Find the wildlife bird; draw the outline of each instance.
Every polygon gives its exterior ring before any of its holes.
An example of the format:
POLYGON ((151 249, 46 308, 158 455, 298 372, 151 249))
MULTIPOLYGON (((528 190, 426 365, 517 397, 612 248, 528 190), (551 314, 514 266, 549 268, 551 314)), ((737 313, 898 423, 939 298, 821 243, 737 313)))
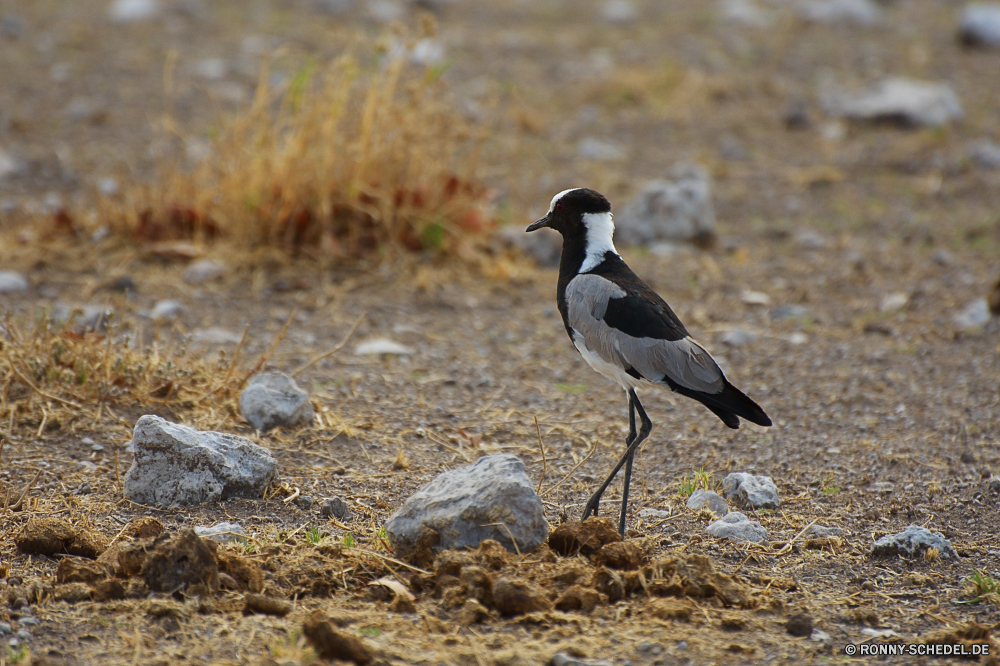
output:
POLYGON ((622 261, 613 244, 614 224, 609 201, 592 189, 579 188, 562 191, 553 197, 546 215, 527 227, 527 233, 547 226, 561 233, 563 240, 557 291, 558 305, 568 336, 591 368, 620 385, 627 393, 629 408, 629 429, 625 453, 586 505, 582 519, 597 514, 600 498, 624 464, 625 468, 619 531, 624 534, 633 455, 653 427, 637 396, 636 388, 644 384, 658 385, 700 402, 732 429, 739 428, 741 418, 762 426, 771 426, 771 420, 755 402, 731 384, 710 354, 693 339, 667 303, 647 285, 622 261), (637 412, 641 423, 637 434, 635 418, 637 412))

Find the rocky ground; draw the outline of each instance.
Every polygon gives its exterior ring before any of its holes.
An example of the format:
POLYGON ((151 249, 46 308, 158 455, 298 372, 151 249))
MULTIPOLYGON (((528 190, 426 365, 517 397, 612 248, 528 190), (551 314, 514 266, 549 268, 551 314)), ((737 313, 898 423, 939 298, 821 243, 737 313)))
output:
MULTIPOLYGON (((824 662, 844 659, 847 644, 987 641, 996 654, 997 597, 969 582, 1000 579, 998 329, 984 302, 1000 274, 1000 114, 995 73, 1000 50, 959 42, 959 6, 926 0, 890 3, 422 3, 439 28, 416 58, 439 68, 470 118, 494 128, 482 169, 500 215, 519 228, 543 212, 553 193, 576 184, 607 192, 617 211, 682 160, 698 161, 710 176, 718 241, 707 249, 661 242, 619 249, 636 271, 664 296, 737 384, 765 408, 775 425, 729 431, 697 404, 656 389, 640 394, 656 428, 637 460, 627 545, 565 546, 565 540, 519 556, 490 548, 413 565, 393 557, 380 529, 409 496, 439 474, 497 452, 519 455, 539 492, 550 529, 577 517, 591 490, 620 454, 628 416, 620 391, 592 372, 570 346, 554 303, 556 271, 515 257, 488 277, 462 264, 420 257, 366 269, 246 256, 222 244, 202 250, 223 269, 207 279, 112 240, 43 241, 50 214, 68 203, 85 208, 135 179, 152 178, 172 151, 191 161, 205 153, 218 124, 252 96, 261 54, 283 47, 282 58, 330 58, 356 39, 377 39, 389 21, 417 22, 418 6, 388 2, 289 1, 242 4, 180 2, 5 2, 0 14, 0 268, 17 274, 0 298, 15 331, 28 331, 40 310, 91 306, 90 317, 112 309, 112 345, 129 337, 177 359, 196 392, 170 387, 137 403, 66 404, 13 374, 21 361, 5 360, 0 421, 0 506, 0 663, 225 663, 309 663, 336 631, 358 638, 374 663, 483 664, 571 663, 555 657, 621 664, 824 662), (235 499, 187 509, 139 505, 122 497, 133 425, 144 413, 248 438, 270 449, 280 465, 278 480, 261 499, 235 499), (248 371, 290 322, 268 365, 289 373, 341 342, 364 313, 344 348, 296 376, 317 412, 312 427, 259 434, 240 417, 235 394, 189 403, 228 370, 240 345, 239 373, 248 371), (201 594, 171 595, 171 585, 126 571, 127 556, 93 572, 89 558, 108 547, 134 553, 147 537, 220 522, 238 523, 249 538, 216 546, 176 546, 208 576, 201 594), (715 491, 731 471, 771 476, 782 501, 778 509, 739 509, 769 533, 765 545, 715 539, 705 529, 717 516, 686 507, 697 475, 715 491), (853 120, 859 91, 889 75, 947 85, 923 116, 897 111, 875 120, 853 120), (911 558, 870 554, 873 543, 912 524, 947 537, 955 550, 911 558), (52 555, 27 554, 14 543, 32 519, 69 521, 52 555), (384 338, 404 347, 394 353, 366 353, 359 345, 384 338), (336 496, 350 513, 324 516, 320 506, 336 496), (164 140, 165 112, 183 129, 164 140), (839 536, 817 537, 815 526, 841 529, 839 536), (247 598, 268 595, 276 609, 247 598)), ((932 658, 904 656, 893 663, 929 663, 932 658)), ((162 546, 150 561, 171 561, 162 546)))

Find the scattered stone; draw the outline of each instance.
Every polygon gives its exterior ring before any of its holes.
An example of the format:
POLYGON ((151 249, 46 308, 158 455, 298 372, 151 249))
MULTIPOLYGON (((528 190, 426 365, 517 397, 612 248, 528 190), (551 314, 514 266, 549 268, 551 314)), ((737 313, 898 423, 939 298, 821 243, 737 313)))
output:
POLYGON ((0 148, 0 181, 12 176, 20 175, 24 170, 23 163, 7 151, 0 148))
POLYGON ((889 121, 908 126, 941 126, 964 117, 959 99, 948 85, 897 77, 885 79, 860 92, 827 95, 824 104, 828 113, 834 116, 866 121, 889 121))
POLYGON ((770 298, 766 293, 749 290, 744 290, 740 295, 740 301, 748 305, 760 305, 765 306, 770 304, 770 298))
POLYGON ((521 228, 509 226, 501 229, 497 235, 497 240, 502 246, 516 248, 531 257, 539 266, 552 267, 557 267, 560 261, 562 245, 562 237, 557 231, 547 228, 543 228, 528 234, 521 228))
POLYGON ((10 623, 2 621, 0 621, 0 635, 6 635, 12 633, 12 627, 10 623))
POLYGON ((243 614, 246 615, 256 613, 280 616, 284 616, 291 612, 292 608, 292 604, 286 600, 259 594, 248 594, 244 596, 244 604, 243 614))
POLYGON ((756 509, 776 509, 781 504, 777 489, 771 478, 766 476, 755 476, 744 473, 730 473, 723 481, 723 494, 727 499, 734 500, 743 506, 756 509))
POLYGON ((130 23, 154 19, 160 14, 161 8, 158 0, 115 0, 111 5, 109 9, 109 16, 112 21, 119 23, 130 23))
POLYGON ((279 371, 257 375, 241 393, 239 400, 240 412, 255 429, 261 432, 266 432, 276 427, 291 429, 312 424, 315 417, 314 409, 309 399, 308 393, 299 388, 295 380, 279 371))
POLYGON ((619 144, 615 142, 594 137, 585 137, 577 143, 577 152, 580 157, 587 159, 598 161, 617 161, 624 160, 627 156, 625 149, 619 144))
POLYGON ((958 555, 949 541, 941 534, 916 525, 911 525, 901 532, 883 537, 871 547, 871 555, 875 557, 886 556, 905 556, 909 557, 922 556, 928 550, 932 548, 937 550, 941 557, 951 557, 957 559, 958 555))
POLYGON ((222 543, 231 542, 238 542, 242 536, 244 539, 247 535, 241 524, 228 522, 219 522, 211 526, 194 526, 194 532, 200 537, 210 539, 214 541, 222 543))
POLYGON ((796 235, 795 239, 797 244, 804 249, 811 250, 819 250, 825 248, 827 244, 825 238, 819 233, 812 229, 803 229, 796 235))
POLYGON ((551 666, 613 666, 612 662, 604 660, 598 661, 586 661, 573 656, 565 652, 558 652, 552 657, 551 666))
POLYGON ((671 172, 671 180, 660 180, 647 183, 637 196, 623 206, 615 221, 617 230, 616 237, 623 245, 648 243, 661 240, 689 241, 707 245, 714 241, 716 230, 715 214, 711 199, 711 178, 702 166, 689 163, 675 165, 671 172))
POLYGON ((323 517, 333 517, 341 521, 347 520, 351 516, 351 512, 346 502, 342 499, 338 497, 333 497, 323 501, 320 508, 320 515, 323 517))
POLYGON ((86 473, 91 473, 95 472, 98 468, 96 464, 89 460, 79 461, 77 468, 78 471, 86 473))
POLYGON ((756 521, 751 521, 743 514, 739 512, 731 512, 722 518, 708 525, 706 531, 711 535, 717 538, 728 538, 733 541, 747 541, 755 543, 765 543, 768 539, 767 530, 756 521))
POLYGON ((812 536, 820 538, 840 537, 844 535, 844 530, 839 527, 830 527, 814 524, 806 532, 807 536, 812 536))
POLYGON ((718 10, 722 18, 751 28, 767 28, 771 23, 770 15, 751 0, 720 0, 718 10))
MULTIPOLYGON (((74 97, 64 109, 64 114, 67 120, 74 122, 83 121, 98 124, 104 122, 107 118, 108 110, 107 106, 102 100, 88 97, 74 97)), ((59 208, 62 206, 52 206, 50 202, 49 208, 59 208)))
POLYGON ((734 328, 727 331, 720 336, 720 340, 724 343, 731 346, 738 347, 746 346, 755 342, 758 338, 756 334, 747 330, 739 328, 734 328))
POLYGON ((141 575, 149 589, 158 592, 174 593, 187 590, 194 594, 213 591, 219 588, 219 572, 214 550, 209 541, 199 538, 194 531, 189 529, 175 535, 164 534, 156 538, 150 549, 146 554, 141 569, 141 575))
POLYGON ((600 7, 601 16, 606 21, 613 23, 622 24, 634 22, 638 19, 639 13, 634 3, 630 0, 605 0, 600 7))
POLYGON ((988 487, 990 492, 993 494, 1000 494, 1000 479, 992 479, 989 483, 988 487))
POLYGON ((186 267, 182 274, 183 280, 191 284, 200 284, 218 279, 224 275, 225 271, 224 266, 210 259, 199 259, 194 261, 186 267))
POLYGON ((315 503, 314 498, 309 495, 301 495, 293 501, 301 508, 307 510, 311 508, 315 503))
POLYGON ((832 637, 827 633, 817 628, 813 628, 813 630, 810 636, 810 640, 821 643, 826 646, 829 646, 832 642, 832 637))
POLYGON ((103 177, 97 180, 97 190, 101 195, 110 197, 118 194, 119 190, 120 189, 116 179, 112 177, 103 177))
POLYGON ((813 621, 810 616, 803 614, 798 614, 790 617, 785 624, 786 630, 790 635, 798 637, 806 637, 811 636, 813 629, 813 621))
POLYGON ((894 492, 895 488, 894 483, 890 482, 882 481, 884 482, 874 482, 871 487, 872 491, 878 493, 890 493, 894 492))
POLYGON ((720 517, 725 516, 729 511, 727 501, 714 492, 696 489, 688 499, 686 504, 687 508, 693 511, 699 511, 706 508, 720 517))
POLYGON ((644 508, 637 513, 638 517, 646 521, 657 521, 669 518, 671 514, 669 511, 652 508, 644 508))
POLYGON ((27 279, 19 273, 11 271, 0 271, 0 294, 18 293, 27 291, 29 285, 27 279))
POLYGON ((356 346, 355 350, 355 354, 360 356, 377 354, 404 355, 410 355, 414 354, 414 350, 407 346, 391 340, 383 338, 375 338, 367 341, 356 346))
POLYGON ((241 339, 241 335, 220 327, 211 327, 204 329, 197 329, 192 332, 191 337, 192 342, 200 344, 213 346, 217 345, 238 344, 241 339))
POLYGON ((90 331, 104 331, 108 320, 113 313, 110 309, 95 305, 73 306, 58 300, 52 307, 51 318, 54 323, 62 325, 72 322, 72 332, 79 334, 90 331))
POLYGON ((198 77, 211 81, 219 81, 225 78, 228 73, 229 69, 228 63, 222 58, 207 58, 195 63, 194 72, 198 77))
POLYGON ((985 138, 974 142, 970 147, 969 152, 973 160, 977 162, 980 166, 991 169, 1000 169, 1000 144, 985 138))
POLYGON ((962 13, 959 34, 960 41, 968 46, 989 47, 1000 47, 1000 3, 994 2, 982 2, 980 3, 971 3, 965 6, 962 13))
POLYGON ((405 558, 417 549, 422 527, 438 532, 440 540, 434 549, 477 547, 483 540, 494 539, 511 551, 530 552, 545 542, 549 532, 541 502, 524 470, 524 464, 517 456, 503 454, 482 457, 474 464, 443 473, 408 499, 388 520, 385 525, 397 555, 405 558))
POLYGON ((186 309, 182 303, 175 300, 168 299, 158 301, 154 306, 150 313, 150 319, 155 323, 161 324, 175 321, 186 309))
POLYGON ((980 298, 971 302, 959 313, 953 317, 953 322, 961 329, 967 331, 973 331, 984 327, 989 321, 991 317, 991 312, 986 298, 980 298))
POLYGON ((439 40, 431 38, 425 38, 417 41, 409 52, 408 59, 410 63, 418 66, 429 67, 440 65, 446 61, 447 54, 445 45, 439 40))
POLYGON ((347 661, 363 665, 372 661, 373 655, 361 640, 351 635, 339 631, 329 617, 319 610, 315 610, 303 624, 303 633, 310 644, 323 659, 347 661))
POLYGON ((260 498, 265 488, 277 477, 277 463, 268 450, 242 437, 218 432, 202 432, 186 426, 172 423, 156 416, 144 415, 137 421, 129 448, 136 456, 124 479, 125 495, 137 503, 167 506, 174 505, 188 506, 213 502, 232 497, 260 498))
POLYGON ((772 320, 777 322, 798 319, 806 319, 809 315, 807 308, 804 306, 796 304, 781 306, 772 310, 771 315, 772 320))
POLYGON ((801 332, 792 332, 788 337, 788 343, 795 345, 801 345, 806 343, 810 340, 807 335, 801 332))
POLYGON ((18 39, 24 34, 27 28, 25 22, 21 17, 14 14, 5 14, 0 21, 0 35, 10 39, 18 39))
POLYGON ((799 3, 799 13, 805 20, 820 23, 850 23, 861 26, 870 26, 878 22, 882 16, 878 7, 870 0, 807 0, 799 3))
POLYGON ((909 294, 901 292, 895 292, 884 296, 880 304, 880 311, 884 313, 897 311, 906 306, 909 301, 909 294))

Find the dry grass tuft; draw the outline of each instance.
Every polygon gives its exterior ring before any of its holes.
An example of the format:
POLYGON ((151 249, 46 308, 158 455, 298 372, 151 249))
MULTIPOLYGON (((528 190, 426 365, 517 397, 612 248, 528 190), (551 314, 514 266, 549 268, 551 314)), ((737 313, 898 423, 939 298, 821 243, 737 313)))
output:
POLYGON ((479 147, 487 133, 461 117, 440 78, 440 71, 410 64, 397 48, 382 48, 369 66, 362 64, 363 58, 350 53, 324 65, 309 60, 285 85, 270 88, 268 66, 262 67, 255 99, 215 138, 210 154, 191 170, 170 167, 154 184, 130 187, 119 201, 103 201, 100 214, 117 236, 144 244, 167 241, 226 242, 247 248, 280 247, 294 255, 339 258, 390 256, 399 250, 432 250, 446 255, 467 254, 472 236, 491 228, 486 189, 477 178, 479 147))

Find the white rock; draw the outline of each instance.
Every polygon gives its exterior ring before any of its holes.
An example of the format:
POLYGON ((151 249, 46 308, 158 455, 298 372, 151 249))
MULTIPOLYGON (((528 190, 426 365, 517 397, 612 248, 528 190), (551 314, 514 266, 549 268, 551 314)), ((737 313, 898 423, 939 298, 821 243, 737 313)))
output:
POLYGON ((210 327, 205 329, 197 329, 192 332, 191 337, 192 342, 204 345, 215 345, 238 344, 242 336, 222 327, 210 327))
POLYGON ((240 412, 255 429, 261 432, 266 432, 276 427, 293 428, 312 424, 314 417, 314 409, 306 392, 302 390, 292 378, 280 372, 258 374, 240 394, 239 403, 240 412))
POLYGON ((758 28, 767 28, 771 23, 771 19, 769 14, 755 3, 748 0, 721 0, 718 5, 719 12, 723 19, 749 27, 758 28))
POLYGON ((944 84, 898 77, 885 79, 860 92, 839 94, 827 94, 824 102, 827 112, 832 115, 858 120, 888 120, 914 126, 939 126, 962 119, 963 112, 960 102, 950 87, 944 84))
POLYGON ((739 328, 734 328, 727 331, 719 337, 722 342, 731 346, 741 347, 751 344, 757 340, 757 335, 751 331, 739 328))
POLYGON ((723 479, 723 495, 728 499, 733 500, 742 505, 756 509, 777 509, 780 505, 780 498, 776 487, 772 479, 766 476, 756 476, 745 473, 731 473, 723 479))
POLYGON ((20 293, 28 289, 29 284, 26 278, 19 273, 11 271, 0 271, 0 294, 20 293))
POLYGON ((711 535, 717 538, 728 538, 733 541, 748 541, 754 543, 764 543, 768 541, 768 532, 759 522, 750 520, 743 514, 739 512, 731 512, 707 526, 706 531, 711 535))
POLYGON ((971 3, 965 6, 961 17, 960 36, 963 42, 970 45, 996 47, 1000 47, 1000 3, 994 2, 983 2, 981 3, 971 3))
POLYGON ((937 550, 942 558, 959 558, 949 540, 939 533, 933 532, 922 526, 911 525, 899 533, 883 536, 871 548, 872 557, 891 556, 905 556, 909 557, 920 556, 929 549, 933 548, 937 550))
POLYGON ((826 247, 826 239, 819 233, 811 229, 803 229, 797 234, 795 239, 797 244, 804 249, 813 250, 818 250, 826 247))
POLYGON ((969 331, 978 329, 986 325, 989 321, 991 317, 988 303, 985 298, 980 298, 971 302, 959 313, 954 316, 953 321, 960 329, 969 331))
POLYGON ((796 345, 801 345, 806 343, 809 341, 809 337, 805 334, 800 332, 793 332, 788 336, 788 340, 791 344, 796 345))
POLYGON ((398 557, 405 557, 415 547, 423 525, 438 532, 440 540, 434 550, 474 548, 487 539, 497 540, 509 550, 526 553, 543 544, 548 536, 548 525, 544 517, 542 502, 525 472, 523 462, 514 455, 501 454, 482 457, 474 464, 443 473, 408 499, 386 522, 385 526, 398 557))
POLYGON ((984 138, 973 143, 970 147, 969 153, 974 160, 981 166, 992 169, 1000 169, 1000 145, 988 139, 984 138))
POLYGON ((175 300, 165 299, 157 302, 150 313, 150 318, 156 323, 168 323, 177 319, 186 309, 183 303, 175 300))
POLYGON ((686 504, 687 508, 693 511, 699 511, 704 508, 706 508, 720 517, 727 515, 729 511, 727 502, 720 496, 714 492, 701 489, 696 489, 689 497, 686 504))
POLYGON ((167 506, 175 505, 186 506, 202 504, 232 497, 259 498, 277 475, 277 463, 268 450, 243 437, 217 432, 202 432, 186 426, 172 423, 156 416, 144 415, 137 421, 129 448, 136 456, 124 479, 125 495, 136 503, 167 506))
POLYGON ((381 354, 404 355, 412 355, 415 351, 407 346, 391 340, 383 338, 375 338, 362 343, 355 347, 355 354, 360 356, 362 355, 381 354))
POLYGON ((713 237, 715 233, 715 214, 711 199, 711 180, 705 168, 689 163, 676 164, 671 173, 671 180, 651 181, 615 215, 616 234, 614 240, 622 245, 643 244, 664 240, 689 241, 713 237))
POLYGON ((225 267, 218 263, 210 259, 201 259, 194 261, 185 268, 182 277, 185 281, 191 284, 199 284, 214 280, 222 276, 225 272, 225 267))
POLYGON ((909 295, 901 292, 896 292, 885 295, 882 300, 880 306, 880 310, 883 312, 893 312, 901 309, 906 306, 909 300, 909 295))
POLYGON ((77 467, 77 470, 86 473, 91 473, 95 472, 98 468, 96 464, 88 460, 80 461, 77 467))
POLYGON ((878 7, 869 0, 805 0, 799 3, 799 13, 805 20, 821 23, 835 23, 842 22, 865 26, 874 25, 881 17, 881 13, 878 7))
POLYGON ((430 38, 425 38, 418 41, 413 47, 409 54, 409 59, 412 64, 423 66, 434 66, 444 63, 446 59, 446 50, 444 44, 438 40, 430 38))
POLYGON ((765 306, 770 304, 771 299, 766 293, 749 290, 744 290, 740 296, 742 302, 749 305, 758 305, 765 306))
POLYGON ((601 15, 604 20, 613 23, 628 23, 636 21, 639 17, 639 13, 634 3, 629 0, 605 0, 600 7, 601 15))
POLYGON ((73 320, 72 330, 76 333, 81 333, 87 331, 103 331, 109 317, 114 311, 103 306, 91 305, 74 306, 58 300, 52 306, 51 317, 54 322, 61 325, 73 320))
POLYGON ((160 14, 161 8, 160 3, 156 0, 116 0, 109 6, 109 15, 112 20, 119 23, 128 23, 149 20, 155 18, 160 14))
POLYGON ((621 145, 615 142, 593 137, 585 137, 578 142, 577 147, 577 152, 581 158, 599 161, 617 161, 626 159, 626 151, 621 145))
POLYGON ((97 182, 97 189, 99 193, 105 196, 115 196, 119 191, 119 186, 116 179, 112 177, 102 177, 97 182))
POLYGON ((0 147, 0 182, 9 177, 17 175, 23 172, 24 168, 22 163, 10 153, 0 147))
POLYGON ((241 537, 246 537, 247 535, 243 527, 239 523, 223 522, 219 522, 211 526, 194 526, 194 532, 200 537, 210 539, 214 541, 223 543, 230 542, 239 542, 241 537))

